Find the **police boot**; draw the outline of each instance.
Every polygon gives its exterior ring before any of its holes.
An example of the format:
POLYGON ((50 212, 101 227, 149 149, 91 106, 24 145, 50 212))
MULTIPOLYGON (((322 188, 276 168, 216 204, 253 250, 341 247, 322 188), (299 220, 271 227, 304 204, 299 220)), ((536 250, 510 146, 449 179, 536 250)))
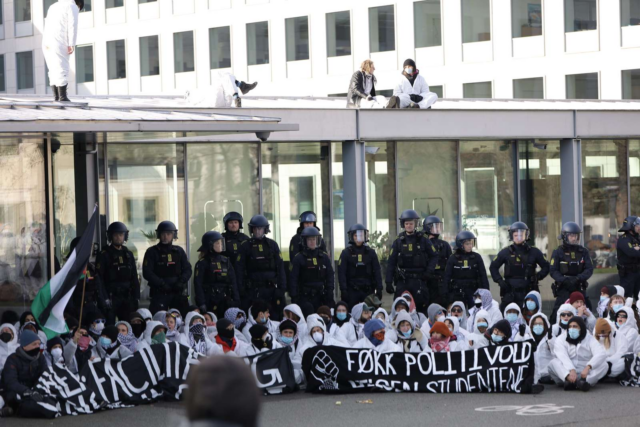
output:
POLYGON ((251 91, 252 90, 257 86, 258 82, 255 82, 251 84, 246 83, 241 81, 238 86, 242 93, 244 95, 251 91))
POLYGON ((54 101, 59 101, 59 91, 57 86, 53 86, 53 84, 51 87, 53 91, 54 97, 54 101))
POLYGON ((59 99, 59 101, 64 102, 71 102, 71 100, 67 97, 67 93, 68 83, 67 85, 61 86, 58 87, 59 99))

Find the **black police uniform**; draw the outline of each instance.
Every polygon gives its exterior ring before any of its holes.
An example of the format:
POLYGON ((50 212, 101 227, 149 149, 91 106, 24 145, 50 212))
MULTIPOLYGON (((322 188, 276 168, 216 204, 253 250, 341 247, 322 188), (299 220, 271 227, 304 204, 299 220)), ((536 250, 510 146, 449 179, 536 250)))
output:
POLYGON ((249 236, 239 231, 237 232, 226 231, 226 232, 221 233, 225 240, 226 246, 225 251, 221 254, 229 259, 233 267, 235 268, 235 262, 240 249, 241 244, 245 241, 249 240, 249 236))
POLYGON ((237 307, 240 303, 240 299, 237 287, 235 272, 230 259, 223 255, 208 253, 196 263, 194 283, 196 302, 198 306, 206 305, 208 311, 212 311, 219 318, 223 318, 227 309, 231 307, 237 307))
POLYGON ((480 254, 473 252, 468 253, 458 248, 452 255, 447 263, 443 279, 441 291, 442 297, 447 296, 447 303, 458 301, 465 303, 467 307, 472 307, 474 303, 473 298, 474 293, 479 289, 490 289, 484 262, 480 254))
MULTIPOLYGON (((303 249, 301 233, 304 227, 300 226, 297 230, 297 232, 292 238, 290 242, 289 249, 289 258, 292 262, 296 255, 302 251, 303 249)), ((321 240, 319 247, 320 250, 326 253, 327 252, 326 248, 326 244, 323 238, 321 240)), ((318 227, 315 228, 319 231, 321 230, 318 227)), ((293 269, 291 265, 290 270, 293 269)))
POLYGON ((490 271, 493 281, 500 285, 500 291, 502 299, 500 309, 502 313, 509 303, 515 303, 522 308, 526 295, 531 291, 539 291, 538 283, 548 275, 550 266, 539 249, 524 243, 519 245, 512 244, 499 252, 497 257, 490 263, 490 271), (500 274, 499 270, 502 265, 505 265, 504 275, 504 279, 500 274), (541 266, 540 272, 536 273, 536 266, 541 266))
POLYGON ((555 325, 557 312, 560 307, 569 297, 572 292, 580 291, 584 296, 587 307, 591 310, 591 302, 586 292, 588 285, 588 279, 593 275, 593 265, 587 249, 579 245, 572 245, 564 244, 555 249, 550 262, 550 274, 555 282, 552 286, 553 293, 556 299, 550 321, 555 325))
POLYGON ((279 246, 274 240, 264 237, 260 239, 252 238, 241 243, 235 265, 236 269, 236 277, 241 299, 241 306, 246 312, 254 300, 261 299, 271 304, 270 318, 274 320, 281 320, 283 308, 286 304, 285 294, 287 287, 284 266, 279 246))
POLYGON ((443 240, 433 237, 435 238, 429 239, 435 248, 437 261, 435 269, 432 274, 428 278, 427 283, 429 291, 429 295, 432 303, 436 303, 446 307, 447 304, 446 297, 440 294, 443 279, 447 263, 452 254, 452 249, 450 244, 443 240))
POLYGON ((417 312, 426 313, 430 302, 429 293, 426 280, 429 275, 433 273, 437 263, 436 250, 430 241, 426 238, 422 232, 416 232, 409 234, 403 231, 393 243, 388 263, 385 282, 389 284, 393 281, 396 286, 395 298, 399 297, 405 290, 411 292, 415 302, 417 312))
POLYGON ((627 231, 619 239, 617 243, 617 266, 620 279, 620 285, 624 288, 626 296, 636 296, 640 290, 640 250, 634 249, 640 246, 640 237, 634 233, 627 231))
POLYGON ((348 303, 350 311, 355 305, 364 301, 367 296, 376 293, 380 299, 383 290, 380 264, 375 250, 365 245, 359 246, 351 244, 343 250, 340 256, 338 267, 338 277, 342 300, 348 303))
POLYGON ((86 279, 86 283, 83 276, 77 283, 71 298, 71 304, 79 315, 80 307, 83 305, 83 315, 95 312, 99 309, 102 312, 107 309, 106 302, 108 298, 104 285, 94 263, 90 262, 87 264, 86 279), (84 305, 82 303, 83 285, 84 287, 84 305))
POLYGON ((188 309, 187 289, 189 280, 192 274, 192 267, 185 252, 180 246, 159 243, 147 249, 143 264, 143 277, 148 281, 151 292, 151 303, 149 308, 153 315, 159 311, 174 308, 178 309, 184 318, 188 309))
POLYGON ((331 260, 325 252, 319 249, 305 249, 297 254, 292 263, 291 280, 289 287, 289 292, 293 300, 299 305, 309 302, 314 308, 314 313, 321 305, 326 305, 330 307, 335 307, 335 303, 333 295, 335 282, 334 273, 331 260))
POLYGON ((140 297, 140 284, 135 259, 132 252, 125 246, 121 246, 119 250, 111 244, 100 253, 97 267, 100 276, 105 286, 108 297, 111 302, 111 309, 107 310, 106 316, 110 324, 114 324, 116 316, 119 320, 127 320, 131 312, 137 310, 140 297))

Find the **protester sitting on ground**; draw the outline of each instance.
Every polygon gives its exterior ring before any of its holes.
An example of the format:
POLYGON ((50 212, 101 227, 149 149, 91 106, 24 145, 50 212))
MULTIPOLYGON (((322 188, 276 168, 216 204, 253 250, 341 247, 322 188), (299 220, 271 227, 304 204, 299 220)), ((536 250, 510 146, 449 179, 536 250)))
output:
POLYGON ((529 325, 532 337, 536 343, 534 356, 535 366, 535 383, 552 384, 553 382, 548 372, 548 368, 550 361, 554 359, 553 349, 554 343, 551 331, 551 326, 549 321, 545 314, 538 312, 531 317, 529 325))
POLYGON ((498 346, 508 344, 511 337, 512 329, 508 320, 502 319, 494 324, 494 325, 485 332, 484 337, 485 339, 483 343, 479 343, 478 349, 479 348, 486 343, 485 347, 486 346, 498 346))
POLYGON ((468 320, 467 315, 466 308, 464 303, 460 301, 454 301, 451 305, 449 312, 451 316, 459 319, 459 327, 466 332, 466 328, 468 320))
POLYGON ((166 335, 167 328, 163 323, 156 321, 151 321, 147 322, 144 337, 146 344, 150 346, 158 344, 163 344, 167 342, 166 335))
POLYGON ((137 339, 133 333, 132 325, 128 322, 121 320, 115 324, 118 330, 118 341, 132 353, 136 352, 138 349, 138 343, 137 339))
POLYGON ((65 366, 65 358, 63 353, 64 341, 58 336, 56 336, 47 341, 47 348, 43 355, 47 364, 49 367, 55 364, 60 364, 60 366, 65 366))
POLYGON ((301 335, 306 335, 307 326, 305 318, 303 316, 302 310, 298 304, 290 304, 284 307, 283 314, 285 319, 289 319, 295 322, 297 326, 298 333, 301 335))
POLYGON ((301 360, 296 359, 296 356, 298 349, 301 345, 297 331, 297 324, 293 320, 285 319, 279 324, 279 333, 276 340, 282 347, 288 349, 289 354, 293 367, 296 384, 303 384, 305 379, 302 369, 301 360))
POLYGON ((417 311, 417 309, 413 295, 408 291, 403 291, 400 296, 406 300, 409 304, 409 308, 407 311, 411 316, 414 320, 415 324, 420 327, 427 321, 427 317, 422 313, 417 311))
MULTIPOLYGON (((319 315, 324 322, 327 330, 330 336, 335 337, 339 329, 337 325, 333 324, 331 310, 329 306, 324 305, 319 307, 316 314, 319 315)), ((306 323, 304 328, 306 331, 306 323)))
POLYGON ((149 345, 144 339, 144 333, 146 329, 146 322, 140 313, 135 312, 130 315, 129 322, 131 326, 131 330, 136 340, 136 349, 139 350, 149 345))
POLYGON ((260 324, 267 327, 270 334, 277 335, 279 322, 271 320, 269 311, 270 307, 270 304, 262 300, 254 300, 249 311, 249 317, 243 331, 242 331, 249 342, 251 339, 250 328, 256 324, 260 324))
POLYGON ((436 102, 438 98, 436 94, 429 91, 429 87, 424 77, 420 75, 415 63, 412 59, 406 59, 403 65, 402 75, 399 82, 395 88, 393 95, 390 99, 386 108, 416 108, 429 109, 436 102))
POLYGON ((604 317, 608 319, 612 323, 612 327, 615 324, 616 314, 625 304, 625 300, 624 295, 616 294, 611 297, 604 317))
POLYGON ((212 312, 204 312, 206 313, 202 313, 205 319, 206 332, 208 336, 209 336, 211 340, 214 340, 214 338, 217 334, 217 329, 216 325, 218 320, 216 315, 212 312))
POLYGON ((572 305, 577 311, 577 315, 583 318, 587 327, 591 331, 595 327, 596 319, 586 305, 584 295, 580 292, 576 291, 576 292, 571 293, 568 303, 572 305))
POLYGON ((340 327, 340 335, 338 336, 339 340, 347 343, 351 346, 354 346, 358 340, 364 338, 364 326, 367 321, 371 319, 372 315, 370 308, 363 303, 359 303, 354 306, 351 311, 351 319, 340 327))
POLYGON ((422 325, 421 329, 424 334, 430 336, 430 330, 437 320, 438 321, 443 322, 445 319, 447 314, 447 310, 439 304, 433 303, 429 305, 427 310, 428 316, 428 322, 422 325))
POLYGON ((515 342, 524 341, 531 338, 528 332, 526 323, 523 318, 519 306, 515 303, 509 303, 505 309, 504 316, 509 323, 512 331, 511 334, 510 342, 515 342))
POLYGON ((429 346, 427 352, 435 352, 433 353, 456 351, 457 349, 457 343, 450 341, 453 334, 444 322, 436 321, 430 330, 429 346))
POLYGON ((378 319, 371 319, 364 324, 364 331, 365 337, 357 341, 353 348, 358 349, 372 349, 382 353, 401 352, 402 350, 401 346, 386 338, 386 331, 384 323, 378 319))
POLYGON ((530 291, 525 297, 521 313, 524 320, 528 326, 533 315, 542 312, 542 299, 540 293, 536 291, 530 291))
POLYGON ((470 349, 475 349, 480 343, 485 344, 481 346, 485 346, 487 345, 484 341, 484 335, 488 328, 490 323, 488 319, 490 318, 489 314, 486 310, 482 309, 475 313, 475 317, 474 318, 475 322, 472 327, 472 331, 467 337, 467 341, 470 349))
POLYGON ((347 98, 347 108, 383 108, 387 105, 387 101, 385 97, 380 95, 376 95, 375 87, 377 83, 377 79, 374 75, 375 70, 374 61, 367 59, 361 63, 360 69, 353 74, 350 81, 347 98))
POLYGON ((118 328, 114 325, 112 326, 108 326, 103 329, 97 345, 93 349, 93 353, 92 357, 97 358, 104 359, 108 358, 114 360, 121 360, 132 355, 134 353, 123 345, 119 339, 120 334, 118 328))
POLYGON ((180 340, 181 334, 178 329, 178 321, 179 317, 176 317, 173 313, 167 312, 165 319, 165 325, 167 329, 166 337, 169 342, 179 342, 180 340))
POLYGON ((613 331, 611 325, 606 319, 601 318, 597 319, 593 334, 594 337, 603 348, 607 356, 606 361, 609 366, 607 376, 611 378, 616 379, 625 371, 625 361, 624 356, 628 351, 629 346, 625 335, 619 332, 613 331))
POLYGON ((247 344, 251 343, 247 338, 242 332, 247 322, 246 313, 238 307, 233 307, 226 310, 224 318, 228 320, 234 324, 234 335, 237 340, 245 342, 247 344))
POLYGON ((219 346, 222 353, 229 355, 233 355, 237 356, 241 354, 246 354, 247 350, 248 344, 237 339, 234 334, 235 330, 233 323, 226 319, 222 319, 217 322, 217 333, 214 339, 214 343, 219 346))
POLYGON ((244 95, 255 88, 258 83, 256 82, 249 84, 242 81, 238 81, 235 76, 227 72, 219 72, 213 74, 210 86, 187 91, 185 94, 185 101, 191 105, 203 108, 229 108, 233 107, 238 108, 242 107, 241 95, 244 95))
POLYGON ((396 324, 398 325, 396 329, 396 341, 394 342, 401 346, 404 353, 421 353, 428 349, 428 338, 424 335, 420 329, 416 327, 414 319, 407 312, 399 312, 396 318, 396 324))
POLYGON ((38 335, 42 346, 46 346, 47 337, 36 322, 34 317, 31 311, 24 311, 20 318, 19 325, 15 325, 19 335, 26 329, 30 330, 38 335))
POLYGON ((587 330, 585 322, 581 316, 575 316, 570 319, 566 335, 555 338, 554 351, 555 358, 549 363, 549 373, 552 379, 566 390, 581 390, 586 392, 606 375, 609 367, 606 361, 607 356, 605 350, 587 330))
POLYGON ((500 310, 498 301, 493 300, 490 290, 484 289, 477 289, 474 293, 473 297, 474 299, 474 306, 470 308, 468 316, 466 331, 474 331, 473 326, 475 322, 474 318, 480 310, 485 310, 488 314, 490 318, 484 319, 491 325, 504 318, 500 310))
POLYGON ((187 330, 180 336, 179 343, 186 346, 203 355, 208 356, 216 354, 222 354, 222 349, 211 341, 207 335, 204 316, 194 311, 190 311, 186 316, 185 323, 187 330))
POLYGON ((89 327, 88 331, 90 336, 96 343, 101 335, 102 331, 106 325, 106 317, 98 310, 96 310, 87 314, 85 319, 89 327))
POLYGON ((552 338, 556 338, 565 333, 568 328, 569 320, 573 317, 577 315, 577 311, 572 305, 568 304, 564 304, 560 306, 557 312, 556 324, 552 326, 552 338))
POLYGON ((238 355, 242 357, 252 356, 260 353, 269 351, 274 349, 281 348, 281 345, 274 339, 272 334, 269 331, 267 327, 262 324, 255 324, 249 328, 249 332, 251 339, 251 343, 241 350, 238 355))
POLYGON ((609 316, 609 303, 612 296, 616 294, 616 290, 614 286, 607 285, 602 287, 600 293, 600 297, 597 308, 597 313, 599 318, 605 318, 609 316))
POLYGON ((633 351, 634 344, 639 335, 635 317, 632 309, 628 307, 622 307, 616 314, 615 323, 615 327, 617 334, 621 334, 625 336, 627 343, 627 348, 626 352, 629 352, 633 351))
POLYGON ((4 324, 0 325, 0 374, 4 366, 6 359, 12 354, 19 348, 18 335, 14 326, 8 322, 4 324))
POLYGON ((88 332, 88 326, 76 327, 69 329, 72 337, 65 346, 64 351, 67 366, 72 373, 77 374, 80 372, 89 361, 94 360, 97 354, 97 350, 93 350, 98 344, 100 336, 97 341, 92 339, 88 332))

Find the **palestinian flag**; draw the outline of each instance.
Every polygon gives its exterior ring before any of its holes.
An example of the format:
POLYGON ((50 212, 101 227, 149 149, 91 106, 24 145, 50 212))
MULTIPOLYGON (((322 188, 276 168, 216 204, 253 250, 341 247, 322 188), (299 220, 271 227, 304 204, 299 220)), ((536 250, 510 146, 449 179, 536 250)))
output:
POLYGON ((64 311, 76 287, 77 283, 85 273, 85 269, 93 249, 93 243, 97 217, 97 205, 87 227, 74 250, 61 270, 50 279, 39 291, 31 306, 31 310, 37 322, 49 339, 61 334, 68 333, 69 331, 63 316, 64 311))

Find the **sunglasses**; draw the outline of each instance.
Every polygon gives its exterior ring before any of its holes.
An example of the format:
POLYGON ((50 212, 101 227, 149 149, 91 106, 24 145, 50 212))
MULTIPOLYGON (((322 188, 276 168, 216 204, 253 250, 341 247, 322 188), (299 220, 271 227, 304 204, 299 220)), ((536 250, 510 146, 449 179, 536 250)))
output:
POLYGON ((572 317, 572 314, 570 313, 564 313, 560 314, 560 317, 572 317))
POLYGON ((106 320, 104 319, 97 319, 93 322, 97 324, 106 323, 106 320))
POLYGON ((458 308, 455 308, 450 311, 453 313, 461 313, 463 312, 462 309, 458 308))

